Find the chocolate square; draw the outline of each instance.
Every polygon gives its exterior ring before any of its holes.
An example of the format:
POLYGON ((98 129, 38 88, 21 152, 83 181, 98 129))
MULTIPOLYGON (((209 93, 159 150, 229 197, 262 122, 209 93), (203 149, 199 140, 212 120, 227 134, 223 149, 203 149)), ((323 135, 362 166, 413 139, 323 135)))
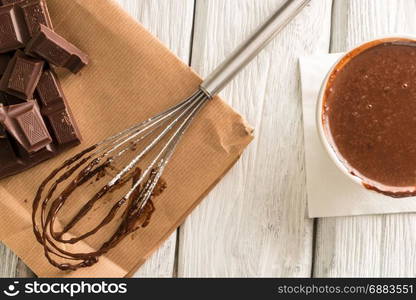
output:
POLYGON ((43 105, 41 113, 47 120, 55 138, 55 142, 60 145, 71 143, 79 144, 81 139, 77 125, 68 106, 61 86, 58 78, 52 70, 45 70, 42 75, 37 87, 37 93, 39 98, 43 105))
POLYGON ((45 0, 30 0, 17 3, 21 9, 25 19, 28 31, 30 36, 34 36, 40 29, 40 25, 42 24, 46 26, 51 29, 53 29, 52 23, 48 9, 45 0))
POLYGON ((24 134, 27 139, 28 144, 33 147, 42 142, 49 139, 49 136, 45 127, 42 123, 41 119, 32 109, 15 117, 22 130, 24 134))
POLYGON ((33 100, 25 103, 4 107, 5 106, 0 107, 0 118, 1 122, 6 129, 14 138, 29 154, 40 150, 48 145, 52 142, 52 138, 50 136, 45 123, 41 116, 37 103, 33 100))
POLYGON ((25 55, 21 51, 17 51, 15 55, 9 63, 7 68, 3 76, 0 81, 0 90, 24 100, 33 99, 33 94, 41 76, 44 62, 40 60, 31 58, 25 55))
POLYGON ((46 60, 53 65, 66 68, 72 72, 75 73, 79 72, 89 61, 88 56, 78 48, 56 33, 44 25, 40 25, 40 31, 30 40, 25 49, 25 53, 32 56, 38 56, 46 60))
POLYGON ((80 138, 79 137, 78 131, 72 118, 66 108, 52 113, 47 116, 58 144, 65 144, 75 142, 79 142, 80 138))
POLYGON ((45 70, 42 74, 36 89, 40 100, 44 107, 49 107, 56 103, 62 103, 64 100, 64 94, 59 81, 55 73, 51 70, 45 70))
POLYGON ((24 17, 20 8, 14 5, 9 5, 0 7, 0 53, 4 53, 21 48, 23 48, 30 38, 24 17))

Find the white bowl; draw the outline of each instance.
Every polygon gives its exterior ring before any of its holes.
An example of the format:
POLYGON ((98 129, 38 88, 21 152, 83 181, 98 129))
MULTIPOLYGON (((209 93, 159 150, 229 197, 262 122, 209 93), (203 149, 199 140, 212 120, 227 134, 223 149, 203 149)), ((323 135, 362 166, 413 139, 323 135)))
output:
POLYGON ((414 36, 399 34, 401 35, 386 36, 363 43, 351 50, 340 58, 329 71, 321 87, 316 109, 316 119, 318 132, 321 141, 331 159, 340 170, 349 178, 356 183, 365 188, 386 194, 390 196, 396 196, 400 197, 407 196, 411 196, 416 193, 416 186, 402 187, 397 187, 387 186, 367 178, 349 165, 338 152, 328 128, 324 123, 323 114, 323 107, 330 77, 336 73, 336 70, 341 68, 350 61, 350 59, 361 53, 365 50, 385 42, 400 41, 407 40, 416 41, 416 37, 414 36))

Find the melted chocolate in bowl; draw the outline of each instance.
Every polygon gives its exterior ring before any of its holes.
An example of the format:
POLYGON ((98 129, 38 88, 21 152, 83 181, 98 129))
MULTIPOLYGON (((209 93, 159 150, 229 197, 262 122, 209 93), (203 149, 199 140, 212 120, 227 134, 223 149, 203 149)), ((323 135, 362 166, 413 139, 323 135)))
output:
POLYGON ((330 76, 325 91, 322 118, 325 133, 340 160, 349 169, 350 173, 360 178, 365 186, 391 196, 400 197, 416 195, 416 57, 416 41, 400 39, 376 41, 372 44, 366 44, 350 53, 338 64, 330 76))

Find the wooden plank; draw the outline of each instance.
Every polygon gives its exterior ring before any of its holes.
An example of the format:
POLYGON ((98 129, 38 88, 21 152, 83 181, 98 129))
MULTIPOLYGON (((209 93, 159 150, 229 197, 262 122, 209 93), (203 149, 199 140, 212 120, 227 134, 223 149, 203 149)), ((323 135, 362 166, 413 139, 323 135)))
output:
MULTIPOLYGON (((194 0, 169 1, 161 0, 117 0, 131 15, 137 19, 154 34, 185 62, 189 62, 190 56, 193 17, 194 5, 194 0)), ((176 241, 176 232, 166 242, 146 263, 134 276, 137 277, 172 277, 175 272, 174 268, 176 241)), ((23 265, 13 253, 5 247, 0 244, 0 277, 33 276, 29 269, 23 265)))
MULTIPOLYGON (((397 214, 393 215, 351 217, 320 219, 317 226, 316 254, 314 275, 318 277, 368 277, 405 276, 412 277, 416 275, 416 255, 414 246, 416 242, 416 214, 397 214)), ((335 0, 333 11, 332 44, 331 50, 335 52, 347 50, 361 42, 386 34, 397 32, 404 33, 414 33, 416 29, 416 21, 414 14, 416 7, 416 1, 403 0, 399 1, 391 0, 335 0)))
POLYGON ((146 27, 150 32, 156 36, 172 51, 181 58, 184 62, 188 63, 190 58, 194 7, 194 0, 167 1, 165 0, 117 0, 123 7, 129 13, 146 27))
MULTIPOLYGON (((254 60, 222 94, 236 110, 242 113, 255 128, 256 139, 233 169, 209 195, 181 227, 178 262, 178 277, 194 277, 307 276, 311 275, 313 222, 306 218, 306 199, 302 124, 298 64, 298 57, 314 53, 327 53, 329 48, 332 0, 313 1, 301 15, 254 60)), ((192 67, 205 76, 211 71, 242 41, 285 1, 279 0, 258 1, 254 0, 206 0, 197 2, 192 67)))
POLYGON ((19 258, 13 254, 13 252, 9 250, 6 246, 0 243, 0 278, 12 278, 17 277, 21 278, 26 277, 34 277, 35 275, 31 272, 29 268, 27 268, 19 258))

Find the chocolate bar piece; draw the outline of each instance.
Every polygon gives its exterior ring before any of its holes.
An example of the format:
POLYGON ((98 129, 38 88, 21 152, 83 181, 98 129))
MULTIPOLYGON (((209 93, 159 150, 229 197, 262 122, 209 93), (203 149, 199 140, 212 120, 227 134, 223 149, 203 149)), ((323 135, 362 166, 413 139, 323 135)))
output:
POLYGON ((53 30, 52 22, 49 13, 45 0, 27 0, 29 1, 18 2, 17 4, 21 9, 23 13, 26 23, 29 34, 32 38, 40 29, 40 25, 42 24, 53 30))
POLYGON ((52 70, 45 70, 42 75, 37 88, 37 92, 43 107, 41 111, 42 115, 48 120, 54 134, 57 143, 60 145, 71 143, 79 143, 81 138, 79 130, 75 122, 71 112, 68 106, 61 86, 59 80, 56 75, 52 70))
POLYGON ((39 108, 36 102, 32 100, 24 103, 10 106, 0 106, 0 121, 6 129, 23 148, 29 153, 33 153, 40 150, 48 145, 53 141, 41 116, 39 108))
MULTIPOLYGON (((0 91, 0 104, 5 105, 3 106, 9 105, 13 105, 23 103, 25 100, 20 99, 12 95, 6 93, 2 91, 0 91)), ((0 75, 3 75, 6 69, 8 64, 11 59, 9 55, 7 54, 0 54, 0 75)))
POLYGON ((41 24, 40 26, 40 30, 28 43, 25 50, 26 54, 33 56, 39 56, 56 66, 66 68, 75 73, 79 72, 89 61, 88 56, 78 48, 47 27, 41 24))
POLYGON ((48 119, 53 130, 57 143, 61 145, 72 143, 79 143, 80 139, 78 129, 75 125, 72 116, 69 112, 67 108, 63 108, 65 109, 58 110, 46 116, 48 119))
POLYGON ((52 106, 56 103, 62 103, 64 100, 64 94, 62 88, 58 79, 55 73, 51 70, 45 70, 42 74, 36 89, 40 100, 42 104, 46 109, 52 106))
MULTIPOLYGON (((11 105, 18 104, 24 102, 24 100, 22 100, 14 96, 8 94, 4 92, 0 91, 0 104, 7 105, 11 105)), ((0 54, 0 77, 4 74, 11 59, 11 56, 8 54, 0 54)))
POLYGON ((25 55, 21 51, 17 51, 15 55, 9 63, 3 76, 0 81, 0 90, 15 96, 24 100, 33 99, 33 94, 39 81, 42 71, 44 64, 45 63, 41 60, 31 58, 25 55))
POLYGON ((4 53, 24 47, 30 38, 27 28, 25 20, 22 12, 20 8, 14 5, 8 5, 6 6, 0 7, 0 53, 4 53))
POLYGON ((30 37, 31 37, 38 32, 40 28, 40 23, 52 29, 53 31, 53 27, 47 5, 45 0, 1 0, 0 4, 4 6, 9 5, 17 5, 17 6, 24 18, 27 30, 30 37))

